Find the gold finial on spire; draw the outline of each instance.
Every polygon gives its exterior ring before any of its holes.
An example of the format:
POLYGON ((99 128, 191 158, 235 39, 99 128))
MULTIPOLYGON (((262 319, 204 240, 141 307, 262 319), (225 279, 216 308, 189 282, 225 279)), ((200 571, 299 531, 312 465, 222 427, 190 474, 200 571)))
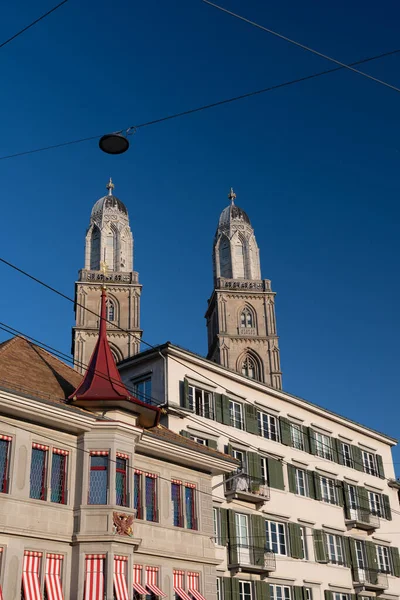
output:
POLYGON ((234 204, 234 200, 236 199, 236 193, 235 195, 234 191, 232 187, 230 189, 230 193, 228 195, 228 199, 231 200, 231 203, 234 204))
POLYGON ((103 274, 103 283, 102 287, 105 291, 106 288, 105 284, 106 280, 106 275, 108 271, 108 266, 105 259, 105 255, 106 251, 104 249, 104 260, 100 262, 100 270, 103 274))
POLYGON ((114 188, 115 187, 112 181, 112 179, 110 176, 109 182, 106 186, 107 189, 109 190, 108 195, 111 196, 114 188))

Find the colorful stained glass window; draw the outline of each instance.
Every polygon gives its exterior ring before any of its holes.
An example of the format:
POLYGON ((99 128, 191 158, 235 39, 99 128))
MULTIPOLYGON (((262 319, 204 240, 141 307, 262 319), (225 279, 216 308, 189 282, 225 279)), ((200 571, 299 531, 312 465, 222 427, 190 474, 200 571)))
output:
POLYGON ((120 506, 127 506, 127 459, 119 457, 117 457, 116 464, 116 504, 120 506))
POLYGON ((108 471, 108 455, 91 455, 90 470, 90 476, 89 497, 88 504, 107 504, 108 471))
POLYGON ((134 507, 136 510, 136 518, 142 519, 142 502, 141 479, 141 473, 135 472, 134 475, 134 507))
POLYGON ((42 500, 45 500, 45 496, 46 490, 45 491, 46 476, 47 450, 37 448, 33 447, 32 449, 30 479, 30 498, 42 500))
POLYGON ((186 522, 186 527, 189 529, 197 529, 195 509, 195 488, 191 486, 185 486, 185 500, 186 522))
POLYGON ((53 451, 51 473, 51 502, 66 504, 66 490, 67 458, 67 453, 53 451))
POLYGON ((0 492, 4 493, 8 493, 8 470, 9 456, 10 440, 0 439, 0 492))
POLYGON ((171 497, 173 505, 173 524, 176 526, 181 527, 183 526, 182 517, 182 510, 181 501, 182 503, 181 494, 181 484, 177 482, 171 482, 171 497))
POLYGON ((146 520, 155 522, 157 519, 156 490, 156 486, 157 482, 156 477, 145 474, 145 484, 146 506, 146 520))

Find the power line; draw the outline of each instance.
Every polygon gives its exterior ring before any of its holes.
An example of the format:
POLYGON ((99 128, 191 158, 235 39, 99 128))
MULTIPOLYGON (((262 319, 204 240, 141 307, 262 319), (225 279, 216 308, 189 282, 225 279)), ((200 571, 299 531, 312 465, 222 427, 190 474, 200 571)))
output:
POLYGON ((6 40, 0 44, 0 49, 6 45, 18 37, 38 23, 54 12, 63 5, 67 3, 69 0, 64 0, 45 13, 25 27, 6 40))
POLYGON ((290 43, 318 56, 336 64, 343 68, 347 69, 395 91, 400 93, 400 88, 399 88, 379 79, 357 69, 354 69, 352 65, 348 65, 329 56, 324 54, 296 41, 244 17, 220 6, 208 0, 203 0, 201 1, 221 11, 247 23, 271 34, 290 43))
MULTIPOLYGON (((347 67, 366 63, 399 53, 400 49, 391 51, 353 62, 348 65, 340 66, 335 68, 322 71, 302 77, 278 84, 212 103, 177 113, 169 115, 120 130, 119 133, 133 131, 142 128, 185 116, 213 108, 282 88, 313 79, 331 73, 342 70, 347 67)), ((89 141, 98 140, 104 134, 101 134, 60 143, 39 148, 7 155, 1 156, 0 160, 4 160, 64 147, 89 141)))

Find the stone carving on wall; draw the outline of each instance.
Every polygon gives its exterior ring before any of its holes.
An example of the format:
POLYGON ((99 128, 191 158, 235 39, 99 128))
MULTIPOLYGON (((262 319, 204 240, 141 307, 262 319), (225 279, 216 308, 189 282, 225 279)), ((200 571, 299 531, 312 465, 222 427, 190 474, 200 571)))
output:
POLYGON ((133 528, 132 526, 134 518, 134 515, 130 515, 123 513, 117 512, 113 512, 113 530, 114 534, 133 537, 133 528))

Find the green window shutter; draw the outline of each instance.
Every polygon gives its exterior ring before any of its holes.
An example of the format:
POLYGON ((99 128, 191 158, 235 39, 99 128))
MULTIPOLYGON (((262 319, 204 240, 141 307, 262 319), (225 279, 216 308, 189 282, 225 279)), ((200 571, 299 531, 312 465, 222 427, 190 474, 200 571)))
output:
POLYGON ((400 577, 400 565, 399 548, 395 547, 391 547, 390 550, 392 559, 393 571, 393 575, 397 577, 400 577))
POLYGON ((303 587, 301 586, 293 586, 293 596, 294 600, 303 600, 303 587))
POLYGON ((235 578, 231 578, 232 598, 232 600, 239 600, 240 598, 239 580, 235 578))
POLYGON ((230 403, 229 399, 226 395, 222 395, 222 420, 223 424, 227 425, 231 425, 230 410, 230 403))
POLYGON ((290 523, 289 521, 288 525, 290 542, 291 555, 293 558, 302 559, 304 558, 303 548, 301 542, 301 529, 299 525, 295 523, 290 523))
POLYGON ((358 486, 357 489, 357 499, 358 507, 363 511, 367 511, 365 512, 369 513, 370 509, 368 494, 368 492, 365 488, 358 486))
POLYGON ((226 447, 226 453, 231 456, 234 454, 232 454, 233 452, 233 448, 231 444, 229 442, 226 447))
POLYGON ((324 592, 324 596, 325 600, 333 600, 333 592, 329 590, 325 590, 324 592))
POLYGON ((185 430, 182 430, 180 433, 180 435, 184 437, 189 438, 190 436, 189 432, 185 430))
POLYGON ((254 563, 256 566, 260 566, 264 565, 264 555, 266 543, 265 518, 261 515, 254 514, 250 516, 251 522, 252 539, 252 543, 254 554, 254 563))
POLYGON ((378 564, 376 551, 376 547, 374 543, 367 541, 365 543, 366 551, 366 555, 368 567, 370 571, 370 582, 376 584, 378 580, 378 564))
POLYGON ((382 456, 381 456, 377 454, 376 457, 377 468, 379 477, 383 479, 385 479, 385 476, 383 463, 382 456))
POLYGON ((346 567, 351 567, 352 565, 351 553, 350 546, 350 538, 345 536, 342 536, 342 542, 344 557, 344 563, 346 567))
POLYGON ((217 450, 218 448, 218 444, 216 440, 207 439, 207 447, 211 448, 212 449, 217 450))
POLYGON ((223 578, 224 600, 233 600, 232 597, 232 581, 231 577, 223 577, 223 578))
POLYGON ((344 458, 343 454, 342 443, 339 439, 335 439, 334 441, 336 444, 337 453, 338 463, 342 465, 344 464, 344 458))
POLYGON ((221 508, 219 509, 220 517, 220 529, 221 545, 226 546, 226 545, 228 541, 228 510, 226 509, 221 508))
POLYGON ((343 482, 341 481, 336 481, 336 488, 337 502, 339 506, 343 507, 344 505, 344 493, 343 482))
POLYGON ((309 453, 311 452, 310 445, 310 440, 308 428, 307 426, 301 426, 302 437, 303 441, 304 451, 308 452, 309 453))
POLYGON ((255 586, 256 596, 256 600, 268 600, 269 598, 269 584, 266 582, 261 580, 257 580, 254 582, 255 586))
POLYGON ((289 491, 293 493, 296 493, 296 469, 293 465, 289 464, 287 465, 288 473, 289 491))
POLYGON ((354 468, 359 471, 363 472, 364 470, 362 457, 362 453, 361 449, 357 446, 351 446, 354 468))
POLYGON ((331 443, 333 458, 334 462, 339 463, 339 454, 341 451, 340 443, 338 439, 331 437, 331 443))
POLYGON ((351 600, 357 600, 358 597, 357 594, 350 594, 351 600))
POLYGON ((392 516, 389 497, 388 495, 382 495, 384 511, 384 515, 387 520, 392 520, 392 516))
POLYGON ((261 466, 260 457, 258 453, 248 452, 247 455, 248 473, 251 478, 251 492, 258 492, 261 482, 261 466))
POLYGON ((351 538, 347 538, 349 539, 350 557, 352 568, 353 577, 353 581, 359 582, 359 579, 358 569, 357 554, 355 540, 351 538))
POLYGON ((315 497, 318 500, 322 500, 321 488, 320 483, 320 479, 318 473, 314 471, 313 474, 314 479, 315 497))
POLYGON ((268 464, 269 484, 272 488, 284 490, 284 486, 283 469, 282 462, 276 459, 268 458, 268 464))
POLYGON ((245 409, 245 419, 246 431, 253 434, 258 435, 257 411, 256 407, 247 403, 244 405, 245 409))
POLYGON ((228 538, 229 548, 230 564, 238 564, 238 555, 237 542, 236 527, 235 512, 231 510, 228 510, 228 538))
POLYGON ((313 429, 311 428, 308 429, 310 445, 310 450, 311 454, 315 455, 316 453, 316 448, 315 433, 313 429))
POLYGON ((306 472, 308 483, 308 493, 310 498, 316 499, 316 493, 314 477, 314 473, 310 471, 306 472))
POLYGON ((183 384, 183 389, 182 406, 185 408, 189 409, 189 384, 187 380, 188 379, 184 379, 183 384))
POLYGON ((315 553, 315 557, 317 562, 327 562, 327 556, 325 536, 322 530, 314 529, 313 533, 315 553))
POLYGON ((223 416, 222 401, 222 397, 220 393, 215 393, 214 395, 215 409, 216 421, 220 423, 223 423, 223 416))
POLYGON ((350 502, 349 485, 345 482, 343 482, 344 496, 344 508, 345 518, 348 519, 350 518, 350 502))
POLYGON ((288 419, 284 417, 280 417, 279 421, 280 423, 280 427, 281 443, 288 446, 291 446, 291 434, 290 423, 288 419))

